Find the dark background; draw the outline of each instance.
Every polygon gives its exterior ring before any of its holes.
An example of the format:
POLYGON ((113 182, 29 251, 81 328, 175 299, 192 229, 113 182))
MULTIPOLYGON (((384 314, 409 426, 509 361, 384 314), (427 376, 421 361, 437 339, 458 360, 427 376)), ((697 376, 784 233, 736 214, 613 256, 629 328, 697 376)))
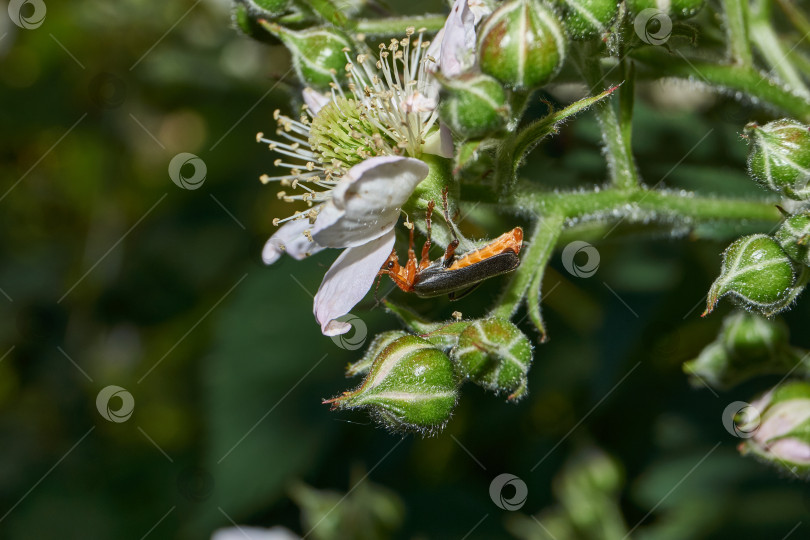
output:
MULTIPOLYGON (((597 446, 616 460, 624 480, 615 498, 636 538, 777 538, 809 528, 810 502, 805 484, 738 455, 720 419, 726 404, 751 397, 779 379, 759 379, 725 394, 690 388, 680 366, 714 338, 728 304, 704 320, 699 317, 707 288, 718 272, 722 248, 747 227, 711 228, 678 238, 636 227, 589 239, 600 249, 601 265, 593 279, 572 278, 554 256, 544 311, 551 340, 536 348, 527 397, 516 406, 468 384, 448 429, 434 438, 393 435, 372 425, 363 413, 331 412, 319 402, 356 384, 344 378, 343 368, 363 352, 346 350, 321 335, 311 313, 311 297, 336 253, 327 251, 301 263, 285 258, 270 268, 260 264, 261 246, 274 229, 271 220, 291 213, 257 177, 272 170, 272 155, 254 141, 255 131, 273 131, 272 111, 296 112, 298 85, 287 73, 290 59, 283 47, 260 45, 232 29, 227 2, 47 1, 47 17, 38 29, 20 30, 0 11, 0 299, 0 534, 5 538, 208 538, 215 528, 233 524, 283 525, 302 535, 324 517, 312 537, 463 538, 512 537, 543 538, 527 516, 557 504, 552 482, 569 456, 597 446), (182 190, 169 179, 168 162, 181 151, 196 154, 207 164, 207 178, 198 190, 182 190), (507 471, 528 485, 528 499, 519 513, 499 509, 489 497, 490 480, 507 471), (96 408, 96 394, 109 384, 124 387, 136 400, 133 416, 121 424, 105 420, 96 408)), ((665 186, 732 195, 762 196, 743 172, 746 146, 738 135, 746 121, 770 116, 686 85, 640 84, 635 146, 642 174, 651 185, 666 175, 665 186)), ((596 120, 587 112, 537 149, 521 174, 552 186, 594 185, 606 178, 596 120)), ((390 297, 442 319, 458 308, 468 316, 482 316, 504 281, 491 283, 457 305, 440 299, 413 302, 397 291, 390 297)), ((371 336, 400 325, 369 297, 356 310, 371 336)), ((794 345, 807 346, 808 302, 802 300, 789 315, 794 345)), ((490 236, 522 222, 505 215, 490 236)), ((407 9, 439 11, 442 6, 412 2, 407 9)), ((537 335, 525 320, 521 326, 533 340, 537 335)))

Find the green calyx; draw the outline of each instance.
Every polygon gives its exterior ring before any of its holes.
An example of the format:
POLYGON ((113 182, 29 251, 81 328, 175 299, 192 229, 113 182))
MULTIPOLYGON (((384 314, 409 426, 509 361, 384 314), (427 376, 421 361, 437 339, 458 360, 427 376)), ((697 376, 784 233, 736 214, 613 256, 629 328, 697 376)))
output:
POLYGON ((354 100, 338 97, 331 100, 318 111, 311 123, 309 142, 312 149, 319 154, 321 163, 330 164, 347 169, 371 157, 392 154, 392 149, 396 144, 393 139, 381 130, 371 121, 361 105, 354 100))
POLYGON ((511 0, 499 7, 481 26, 478 46, 480 67, 483 72, 494 77, 506 85, 518 89, 531 89, 539 87, 551 80, 561 68, 565 58, 567 46, 565 31, 561 22, 555 13, 537 0, 511 0))
POLYGON ((764 234, 744 236, 731 244, 724 253, 721 273, 710 289, 704 316, 711 312, 719 299, 728 294, 740 300, 745 306, 758 310, 768 317, 787 308, 797 294, 796 277, 791 261, 776 240, 764 234))
POLYGON ((290 51, 297 74, 302 81, 318 89, 327 89, 337 73, 345 67, 346 61, 344 50, 352 47, 351 42, 342 34, 333 28, 325 26, 296 31, 283 27, 278 24, 260 20, 261 25, 269 32, 279 38, 290 51))
POLYGON ((751 176, 762 187, 781 194, 795 200, 806 200, 810 198, 810 148, 810 127, 791 119, 781 119, 761 126, 754 123, 746 125, 745 134, 749 141, 748 169, 751 176))
POLYGON ((797 263, 810 267, 810 246, 807 245, 810 240, 810 213, 805 212, 788 217, 779 228, 774 235, 774 237, 788 256, 797 263))
POLYGON ((533 353, 530 341, 515 325, 506 319, 496 317, 473 322, 459 335, 458 342, 450 354, 460 375, 483 387, 496 393, 509 392, 508 400, 516 400, 525 395, 527 388, 527 374, 531 365, 533 353))
POLYGON ((606 32, 617 16, 620 3, 615 0, 559 0, 558 2, 563 8, 565 27, 570 37, 575 40, 585 40, 600 36, 606 32))
MULTIPOLYGON (((410 335, 397 337, 390 334, 381 342, 375 341, 370 350, 377 353, 368 369, 367 377, 358 388, 325 402, 332 404, 333 408, 348 409, 362 408, 369 410, 374 418, 393 431, 415 431, 429 434, 441 430, 449 419, 458 397, 457 382, 452 362, 443 352, 424 339, 410 335)), ((357 372, 363 371, 358 367, 357 372)))
POLYGON ((444 95, 441 101, 439 110, 441 118, 448 124, 453 132, 464 138, 473 138, 480 137, 493 132, 505 125, 509 115, 509 110, 506 100, 506 94, 501 84, 493 78, 482 74, 470 74, 448 80, 442 80, 444 95))

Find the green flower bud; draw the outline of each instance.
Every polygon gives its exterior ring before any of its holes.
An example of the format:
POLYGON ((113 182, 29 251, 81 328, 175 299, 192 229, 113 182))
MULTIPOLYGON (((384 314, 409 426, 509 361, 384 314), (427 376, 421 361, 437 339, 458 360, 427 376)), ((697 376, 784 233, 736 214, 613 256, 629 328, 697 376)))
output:
POLYGON ((573 40, 585 40, 600 36, 606 32, 617 16, 620 2, 616 0, 558 0, 564 7, 564 15, 565 27, 573 40))
POLYGON ((506 319, 498 318, 491 318, 474 322, 460 334, 457 346, 451 351, 451 356, 457 367, 459 374, 481 386, 497 393, 504 391, 509 392, 508 400, 516 400, 523 396, 527 389, 527 374, 531 364, 533 354, 531 342, 516 326, 506 319))
POLYGON ((368 373, 375 359, 385 348, 396 340, 407 335, 404 331, 392 331, 384 332, 375 337, 362 359, 349 365, 346 371, 346 376, 354 376, 368 373))
POLYGON ((789 332, 785 324, 779 320, 769 320, 755 314, 742 311, 738 311, 727 317, 718 338, 702 350, 697 358, 684 364, 684 371, 691 376, 693 386, 700 387, 706 384, 719 389, 728 389, 758 375, 787 373, 796 368, 798 356, 789 344, 789 332))
POLYGON ((634 16, 646 9, 654 9, 663 11, 668 16, 674 19, 684 19, 689 18, 697 14, 703 6, 705 0, 671 0, 665 3, 668 7, 662 10, 662 3, 657 0, 625 0, 629 11, 634 16))
POLYGON ((796 262, 810 267, 810 250, 808 247, 808 240, 810 240, 810 213, 802 213, 788 217, 776 232, 774 237, 788 256, 796 262))
POLYGON ((762 126, 752 123, 746 126, 744 132, 749 141, 748 169, 751 176, 761 186, 796 200, 807 200, 810 195, 810 127, 790 119, 781 119, 762 126))
POLYGON ((739 448, 743 455, 751 454, 763 461, 779 468, 786 469, 792 473, 807 476, 810 472, 810 383, 803 381, 790 381, 776 387, 751 404, 751 408, 758 414, 746 414, 747 425, 740 426, 740 431, 748 436, 739 448))
POLYGON ((506 94, 501 84, 496 80, 486 75, 480 74, 467 74, 457 78, 447 80, 443 79, 442 83, 445 94, 440 103, 440 116, 449 126, 453 132, 465 138, 473 138, 480 137, 501 128, 506 122, 508 118, 508 107, 506 103, 506 94))
POLYGON ((479 64, 482 71, 494 77, 508 86, 523 89, 533 89, 546 83, 556 75, 564 62, 567 44, 563 26, 555 13, 537 0, 512 0, 506 2, 494 12, 481 26, 479 42, 479 64))
POLYGON ((408 335, 396 339, 381 350, 374 360, 363 383, 355 390, 346 392, 340 396, 324 402, 332 404, 333 408, 348 409, 365 408, 382 424, 395 431, 419 431, 425 433, 441 431, 449 418, 458 398, 457 383, 452 363, 446 355, 427 341, 416 336, 408 335))
POLYGON ((290 30, 275 23, 262 21, 262 26, 269 32, 279 38, 290 51, 295 69, 299 79, 307 84, 320 89, 327 89, 338 71, 344 69, 347 62, 344 49, 351 48, 351 44, 348 39, 333 28, 327 27, 315 27, 299 31, 290 30))
POLYGON ((288 11, 292 0, 237 0, 237 3, 243 5, 251 16, 255 18, 269 18, 281 16, 288 11))
POLYGON ((705 316, 713 310, 719 298, 729 294, 741 301, 744 306, 756 309, 768 317, 787 308, 799 291, 795 288, 796 278, 791 260, 774 239, 764 234, 756 234, 743 237, 732 243, 724 252, 720 276, 715 280, 709 292, 705 316))

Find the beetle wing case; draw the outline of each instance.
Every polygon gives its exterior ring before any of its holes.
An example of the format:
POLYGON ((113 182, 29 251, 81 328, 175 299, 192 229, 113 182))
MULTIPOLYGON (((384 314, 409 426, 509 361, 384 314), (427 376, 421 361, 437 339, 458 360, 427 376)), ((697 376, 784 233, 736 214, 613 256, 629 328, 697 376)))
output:
POLYGON ((465 267, 449 270, 444 268, 441 261, 434 262, 419 273, 413 286, 413 292, 419 297, 433 297, 451 293, 474 285, 492 277, 510 272, 516 269, 520 262, 519 256, 514 251, 508 250, 465 267))

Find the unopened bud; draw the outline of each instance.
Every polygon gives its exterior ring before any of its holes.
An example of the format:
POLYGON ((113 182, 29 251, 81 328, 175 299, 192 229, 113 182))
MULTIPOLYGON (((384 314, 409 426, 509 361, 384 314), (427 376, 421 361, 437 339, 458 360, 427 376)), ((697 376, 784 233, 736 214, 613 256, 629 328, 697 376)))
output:
POLYGON ((408 335, 394 340, 381 350, 374 360, 363 383, 358 388, 325 402, 332 404, 333 408, 350 409, 362 408, 367 410, 382 424, 394 431, 417 431, 427 434, 441 430, 449 419, 458 397, 457 382, 452 363, 444 353, 429 342, 416 336, 408 335))
MULTIPOLYGON (((684 371, 693 377, 692 384, 697 387, 707 384, 714 388, 727 389, 758 375, 787 373, 797 368, 797 355, 789 344, 789 332, 785 324, 780 320, 770 320, 756 314, 739 310, 726 318, 718 338, 703 349, 697 358, 684 364, 684 371)), ((806 371, 802 363, 801 372, 806 371)))
POLYGON ((460 334, 457 345, 451 353, 459 374, 479 385, 496 393, 509 392, 509 400, 517 400, 527 392, 527 376, 532 360, 532 346, 528 338, 510 321, 500 318, 491 318, 473 322, 460 334))
POLYGON ((305 83, 318 89, 327 89, 338 73, 342 73, 346 64, 344 49, 351 48, 351 44, 347 38, 332 27, 315 27, 299 31, 290 30, 275 23, 263 21, 262 25, 266 30, 280 39, 289 50, 292 56, 293 64, 300 79, 305 83))
POLYGON ((794 120, 781 119, 762 126, 752 123, 745 126, 745 134, 749 141, 748 167, 750 176, 761 186, 796 200, 807 200, 810 196, 810 133, 810 127, 794 120))
POLYGON ((567 45, 565 32, 562 23, 552 10, 537 0, 510 0, 501 5, 482 25, 480 32, 479 47, 479 64, 482 71, 494 77, 508 86, 521 89, 531 89, 539 87, 551 80, 557 73, 564 62, 567 45))
POLYGON ((563 4, 565 27, 573 40, 584 40, 600 36, 606 32, 615 19, 618 13, 618 7, 620 3, 615 0, 557 0, 556 3, 563 4))
POLYGON ((708 295, 707 306, 704 316, 711 312, 720 298, 729 294, 742 302, 744 306, 758 310, 766 316, 770 316, 787 308, 799 291, 794 287, 796 280, 792 263, 775 239, 763 234, 756 234, 743 237, 732 243, 724 252, 721 273, 712 285, 708 295))
POLYGON ((442 81, 444 96, 441 101, 439 112, 441 117, 449 126, 453 132, 465 138, 473 138, 480 137, 501 128, 506 122, 508 118, 508 107, 506 103, 506 95, 502 85, 494 78, 481 74, 467 74, 460 77, 442 81))
POLYGON ((784 221, 774 235, 774 237, 788 256, 796 262, 806 266, 810 266, 810 246, 807 245, 810 240, 810 213, 806 212, 790 216, 784 221))
POLYGON ((349 365, 346 371, 346 376, 353 376, 366 374, 370 369, 374 361, 381 352, 389 345, 396 340, 404 336, 409 335, 405 332, 400 330, 384 332, 375 337, 362 359, 349 365))
POLYGON ((751 405, 758 413, 757 426, 743 426, 751 435, 738 447, 743 454, 752 454, 759 459, 776 467, 805 476, 810 474, 810 383, 803 381, 789 381, 774 388, 751 405))

